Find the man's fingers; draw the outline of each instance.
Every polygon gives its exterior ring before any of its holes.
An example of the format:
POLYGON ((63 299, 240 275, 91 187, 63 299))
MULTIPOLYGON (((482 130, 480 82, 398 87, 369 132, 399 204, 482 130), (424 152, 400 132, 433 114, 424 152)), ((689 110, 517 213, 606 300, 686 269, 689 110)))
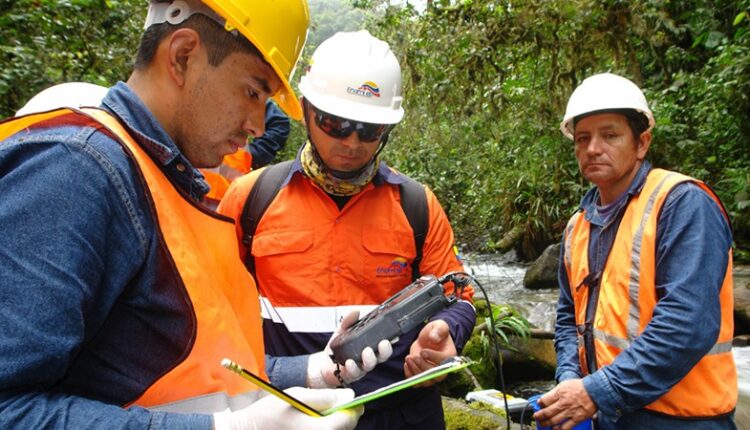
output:
POLYGON ((441 343, 446 340, 449 335, 449 329, 446 323, 440 324, 436 323, 431 332, 430 335, 431 340, 436 343, 441 343))
POLYGON ((371 371, 378 363, 378 359, 375 354, 371 347, 366 347, 362 352, 361 356, 362 364, 362 369, 367 372, 371 371))
POLYGON ((567 411, 563 408, 557 403, 553 403, 542 410, 534 414, 534 418, 539 421, 542 425, 549 426, 553 426, 562 425, 569 418, 567 415, 567 411))
POLYGON ((430 367, 434 367, 440 364, 447 358, 443 352, 441 352, 429 349, 423 349, 420 353, 420 358, 426 363, 423 365, 430 365, 430 367))
POLYGON ((359 310, 355 310, 350 312, 342 319, 342 321, 340 325, 341 332, 342 332, 358 321, 359 317, 359 310))
POLYGON ((315 409, 320 410, 324 410, 339 404, 345 403, 354 398, 354 392, 350 389, 307 389, 299 387, 294 387, 284 391, 315 409))
POLYGON ((405 364, 409 369, 411 371, 412 375, 420 373, 433 367, 427 363, 423 359, 418 356, 407 356, 405 359, 405 364))
POLYGON ((437 320, 429 323, 419 332, 418 341, 423 347, 426 347, 444 342, 449 335, 449 329, 448 324, 441 320, 437 320))
POLYGON ((377 347, 378 347, 377 359, 378 363, 385 362, 392 354, 393 350, 390 341, 384 339, 379 342, 377 347))
POLYGON ((354 360, 348 359, 345 363, 346 370, 349 381, 350 382, 354 381, 360 378, 364 372, 357 364, 354 360))

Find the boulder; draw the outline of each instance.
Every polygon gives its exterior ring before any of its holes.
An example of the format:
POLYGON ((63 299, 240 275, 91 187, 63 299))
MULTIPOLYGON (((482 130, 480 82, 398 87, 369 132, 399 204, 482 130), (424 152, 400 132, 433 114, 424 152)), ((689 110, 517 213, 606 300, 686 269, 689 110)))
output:
POLYGON ((524 277, 523 282, 524 287, 530 289, 558 288, 557 274, 558 268, 558 262, 561 244, 557 243, 547 247, 540 257, 531 264, 527 270, 524 277))

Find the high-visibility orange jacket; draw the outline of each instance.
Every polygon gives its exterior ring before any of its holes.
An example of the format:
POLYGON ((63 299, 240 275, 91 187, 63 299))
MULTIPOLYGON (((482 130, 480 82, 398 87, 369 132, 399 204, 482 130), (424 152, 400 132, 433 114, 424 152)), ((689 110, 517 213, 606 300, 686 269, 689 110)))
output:
MULTIPOLYGON (((696 183, 723 208, 717 196, 701 182, 681 174, 655 168, 649 173, 642 191, 631 199, 625 211, 607 262, 601 275, 598 303, 592 325, 596 362, 600 367, 609 365, 639 336, 650 322, 658 301, 656 290, 656 239, 658 218, 666 197, 675 185, 688 181, 696 183)), ((730 248, 726 272, 720 293, 721 323, 719 335, 714 346, 681 381, 659 399, 647 406, 648 410, 679 417, 713 417, 727 414, 734 409, 737 397, 736 371, 731 350, 733 331, 732 259, 730 248)), ((565 233, 565 267, 574 299, 576 324, 580 329, 585 327, 589 288, 578 288, 589 273, 588 254, 590 224, 580 211, 570 221, 565 233)), ((588 373, 585 344, 579 336, 579 357, 584 374, 588 373)))
MULTIPOLYGON (((276 308, 291 307, 305 308, 364 305, 373 307, 411 283, 411 261, 416 255, 413 234, 399 201, 398 186, 368 184, 363 191, 353 196, 341 211, 326 193, 301 174, 294 174, 288 184, 282 188, 257 225, 252 251, 255 258, 256 278, 265 297, 272 300, 276 308)), ((453 234, 446 217, 433 193, 428 189, 429 226, 420 273, 440 275, 463 268, 452 251, 453 234)), ((261 169, 235 181, 218 210, 235 219, 238 240, 243 236, 238 221, 246 199, 261 169)), ((285 321, 288 325, 297 319, 301 325, 309 325, 310 321, 300 315, 296 318, 290 315, 285 321)), ((325 331, 332 332, 337 324, 335 318, 328 323, 325 331)), ((464 298, 470 299, 474 291, 469 287, 464 292, 464 298)), ((241 258, 247 250, 240 246, 241 258)))
MULTIPOLYGON (((102 110, 86 109, 90 124, 98 122, 118 140, 137 165, 145 183, 163 241, 176 283, 164 282, 170 285, 182 285, 187 292, 195 321, 191 344, 187 345, 181 360, 151 384, 133 404, 166 411, 215 412, 231 407, 244 406, 255 400, 258 388, 253 384, 233 374, 219 365, 223 357, 233 358, 252 372, 265 377, 263 356, 264 351, 258 298, 253 281, 237 257, 237 243, 234 237, 232 222, 198 206, 179 192, 150 157, 133 139, 117 120, 102 110)), ((2 124, 0 140, 38 122, 71 114, 68 109, 55 111, 26 117, 2 124)), ((122 375, 122 377, 136 377, 139 375, 122 375)), ((117 340, 126 343, 126 339, 117 340)))
MULTIPOLYGON (((416 254, 414 234, 400 203, 399 181, 403 181, 403 176, 382 164, 376 177, 359 193, 350 197, 341 210, 330 196, 303 174, 297 160, 288 179, 258 222, 252 244, 256 277, 262 296, 266 349, 271 356, 282 356, 306 354, 322 350, 343 315, 354 309, 368 312, 412 282, 411 264, 416 254)), ((452 249, 454 237, 446 215, 432 192, 427 189, 428 226, 419 273, 439 276, 463 268, 452 249)), ((403 359, 413 338, 404 337, 394 347, 394 355, 354 385, 355 391, 374 388, 403 378, 403 359)), ((461 295, 464 300, 443 311, 455 343, 461 348, 473 329, 475 314, 470 301, 474 291, 468 286, 461 295)), ((237 224, 237 240, 241 240, 242 232, 239 220, 247 197, 262 169, 234 181, 219 207, 219 212, 234 218, 237 224)), ((452 284, 446 286, 446 294, 453 293, 452 284)), ((240 247, 242 258, 246 251, 240 247)))

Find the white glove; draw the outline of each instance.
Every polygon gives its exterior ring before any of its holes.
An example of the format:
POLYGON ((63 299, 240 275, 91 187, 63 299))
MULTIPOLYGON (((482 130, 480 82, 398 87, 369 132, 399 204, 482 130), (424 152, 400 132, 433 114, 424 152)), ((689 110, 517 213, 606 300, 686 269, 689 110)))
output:
POLYGON ((387 360, 392 355, 392 346, 388 340, 381 340, 377 346, 378 350, 377 355, 370 346, 364 349, 361 356, 362 362, 361 366, 351 359, 347 360, 344 366, 337 366, 332 359, 331 341, 357 321, 359 317, 359 311, 352 311, 344 317, 341 323, 331 337, 323 351, 310 355, 307 370, 307 386, 311 388, 328 388, 340 386, 344 383, 351 383, 361 378, 378 364, 387 360), (339 377, 334 373, 340 369, 339 377))
MULTIPOLYGON (((267 395, 246 408, 236 411, 225 411, 214 414, 214 430, 261 430, 265 429, 282 430, 353 430, 359 418, 365 410, 362 406, 338 411, 324 417, 312 417, 300 411, 273 395, 267 395)), ((328 389, 316 390, 294 387, 285 391, 309 406, 320 411, 350 401, 354 396, 354 392, 350 389, 328 389)))

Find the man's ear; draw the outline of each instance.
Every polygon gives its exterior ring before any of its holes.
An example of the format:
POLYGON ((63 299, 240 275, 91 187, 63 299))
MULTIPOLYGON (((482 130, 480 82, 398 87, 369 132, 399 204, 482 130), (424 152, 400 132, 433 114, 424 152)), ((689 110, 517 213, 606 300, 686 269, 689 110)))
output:
POLYGON ((180 87, 184 86, 188 69, 196 64, 197 59, 201 49, 201 42, 200 37, 195 30, 188 28, 181 28, 171 34, 167 41, 168 69, 170 76, 175 82, 180 87))
POLYGON ((652 135, 651 131, 646 131, 640 134, 638 141, 637 154, 637 160, 644 160, 649 147, 652 140, 652 135))

